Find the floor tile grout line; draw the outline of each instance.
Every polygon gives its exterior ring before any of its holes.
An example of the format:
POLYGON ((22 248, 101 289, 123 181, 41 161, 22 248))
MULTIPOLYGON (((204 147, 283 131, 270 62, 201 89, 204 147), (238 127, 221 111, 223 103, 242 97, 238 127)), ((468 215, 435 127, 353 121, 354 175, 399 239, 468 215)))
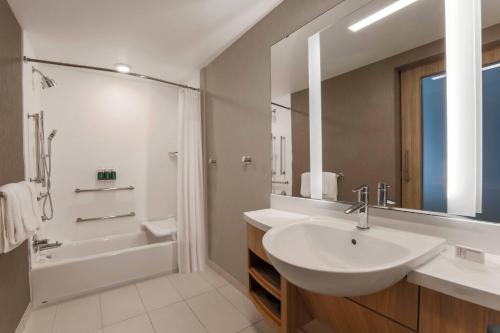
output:
POLYGON ((57 304, 56 307, 54 314, 54 316, 51 327, 51 332, 53 333, 55 332, 55 328, 57 315, 59 311, 59 308, 60 304, 57 304))
MULTIPOLYGON (((247 318, 245 314, 227 297, 218 290, 221 288, 216 288, 217 292, 232 306, 246 319, 247 319, 250 324, 250 326, 245 327, 247 328, 251 326, 255 323, 256 323, 263 319, 262 318, 256 321, 257 322, 252 322, 251 320, 247 318)), ((239 290, 238 293, 240 293, 239 290)), ((245 296, 244 296, 245 298, 247 297, 245 296)), ((225 287, 220 287, 223 288, 225 287)))
MULTIPOLYGON (((118 321, 110 324, 108 325, 104 325, 103 316, 103 312, 101 317, 102 319, 102 325, 101 329, 108 328, 123 322, 130 319, 136 318, 143 315, 147 313, 147 311, 142 301, 139 291, 138 290, 139 298, 140 299, 143 306, 144 312, 140 313, 124 319, 118 321)), ((131 284, 121 286, 116 288, 110 289, 107 291, 112 291, 118 289, 124 288, 127 287, 132 287, 130 286, 135 285, 135 283, 131 283, 131 284)), ((102 294, 99 294, 99 298, 101 295, 102 294)))
POLYGON ((193 314, 200 324, 205 331, 205 332, 210 333, 211 333, 199 317, 194 310, 186 300, 185 302, 192 314, 193 314))
POLYGON ((100 311, 101 328, 102 331, 104 331, 104 327, 103 314, 102 297, 102 293, 99 293, 98 295, 100 311))
POLYGON ((139 297, 141 301, 145 311, 146 315, 151 326, 153 330, 153 332, 156 332, 156 328, 155 328, 153 323, 150 317, 149 312, 147 308, 142 295, 139 287, 137 283, 134 284, 139 295, 139 297))

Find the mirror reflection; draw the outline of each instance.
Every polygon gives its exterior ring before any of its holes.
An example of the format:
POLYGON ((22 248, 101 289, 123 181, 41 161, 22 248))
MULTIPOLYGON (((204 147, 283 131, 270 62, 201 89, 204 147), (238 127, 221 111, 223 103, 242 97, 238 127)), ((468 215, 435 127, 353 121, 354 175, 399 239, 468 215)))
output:
POLYGON ((335 201, 357 202, 357 194, 352 190, 365 183, 370 187, 370 204, 386 208, 397 208, 457 214, 487 221, 500 221, 500 207, 495 203, 500 194, 500 159, 496 158, 495 147, 500 145, 498 132, 500 103, 497 92, 500 87, 500 11, 500 2, 492 0, 482 0, 482 42, 483 46, 482 101, 473 115, 477 117, 477 127, 470 131, 471 124, 456 126, 457 121, 463 121, 461 108, 447 86, 447 60, 456 58, 454 54, 446 54, 446 21, 444 0, 423 0, 408 2, 406 6, 387 14, 387 10, 395 1, 349 1, 336 7, 272 47, 272 101, 285 107, 286 120, 273 116, 273 139, 279 128, 288 130, 287 147, 273 143, 273 164, 279 164, 284 155, 288 163, 286 173, 277 175, 273 166, 273 193, 335 201), (311 182, 315 155, 310 152, 319 146, 313 143, 315 134, 320 135, 321 197, 311 195, 311 182), (319 35, 319 63, 314 64, 310 36, 319 35), (313 85, 315 68, 320 69, 318 94, 313 85), (310 127, 316 111, 320 113, 320 127, 310 127), (461 209, 460 205, 470 206, 470 197, 477 203, 471 211, 461 209), (467 167, 474 169, 474 177, 461 177, 467 167), (461 184, 461 194, 455 199, 453 184, 461 184), (316 107, 313 100, 320 100, 316 107))

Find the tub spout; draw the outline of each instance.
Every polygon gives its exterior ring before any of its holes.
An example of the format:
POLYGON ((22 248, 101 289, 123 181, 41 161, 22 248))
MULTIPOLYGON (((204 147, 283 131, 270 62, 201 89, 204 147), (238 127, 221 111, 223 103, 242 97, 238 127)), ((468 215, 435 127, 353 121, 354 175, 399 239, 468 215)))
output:
POLYGON ((60 246, 64 243, 57 241, 53 243, 40 244, 38 247, 38 250, 41 251, 52 249, 60 247, 60 246))

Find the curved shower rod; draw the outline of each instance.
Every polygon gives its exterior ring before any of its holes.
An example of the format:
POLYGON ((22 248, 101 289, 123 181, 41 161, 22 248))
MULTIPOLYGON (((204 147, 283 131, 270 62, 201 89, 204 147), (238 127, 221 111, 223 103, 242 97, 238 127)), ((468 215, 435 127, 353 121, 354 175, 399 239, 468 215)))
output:
POLYGON ((68 63, 45 60, 30 58, 23 55, 23 61, 61 66, 66 67, 94 70, 98 71, 116 73, 118 74, 131 76, 150 80, 183 88, 192 89, 190 90, 200 91, 200 89, 186 85, 178 83, 157 78, 149 76, 131 72, 127 73, 123 73, 113 69, 101 67, 83 65, 68 63))

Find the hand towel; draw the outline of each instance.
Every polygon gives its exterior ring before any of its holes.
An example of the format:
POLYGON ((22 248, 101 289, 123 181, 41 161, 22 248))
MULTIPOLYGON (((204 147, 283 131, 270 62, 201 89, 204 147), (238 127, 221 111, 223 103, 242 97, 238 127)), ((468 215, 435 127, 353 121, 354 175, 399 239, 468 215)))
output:
POLYGON ((311 196, 310 187, 310 173, 308 172, 304 172, 306 173, 302 173, 301 178, 301 184, 300 193, 302 197, 309 197, 311 196))
POLYGON ((323 185, 323 199, 335 201, 337 201, 338 190, 337 188, 338 184, 337 183, 338 177, 336 173, 330 172, 323 172, 323 177, 322 181, 323 185))
POLYGON ((20 206, 16 192, 16 184, 8 184, 0 187, 0 191, 4 194, 0 199, 0 203, 2 214, 0 222, 0 228, 2 229, 3 245, 2 252, 5 253, 14 249, 22 243, 27 237, 22 220, 20 206))
POLYGON ((42 222, 41 215, 37 200, 37 193, 34 185, 28 182, 20 182, 1 186, 0 191, 4 194, 0 199, 0 234, 2 239, 0 243, 2 252, 8 252, 19 246, 22 242, 28 238, 40 227, 42 222))

